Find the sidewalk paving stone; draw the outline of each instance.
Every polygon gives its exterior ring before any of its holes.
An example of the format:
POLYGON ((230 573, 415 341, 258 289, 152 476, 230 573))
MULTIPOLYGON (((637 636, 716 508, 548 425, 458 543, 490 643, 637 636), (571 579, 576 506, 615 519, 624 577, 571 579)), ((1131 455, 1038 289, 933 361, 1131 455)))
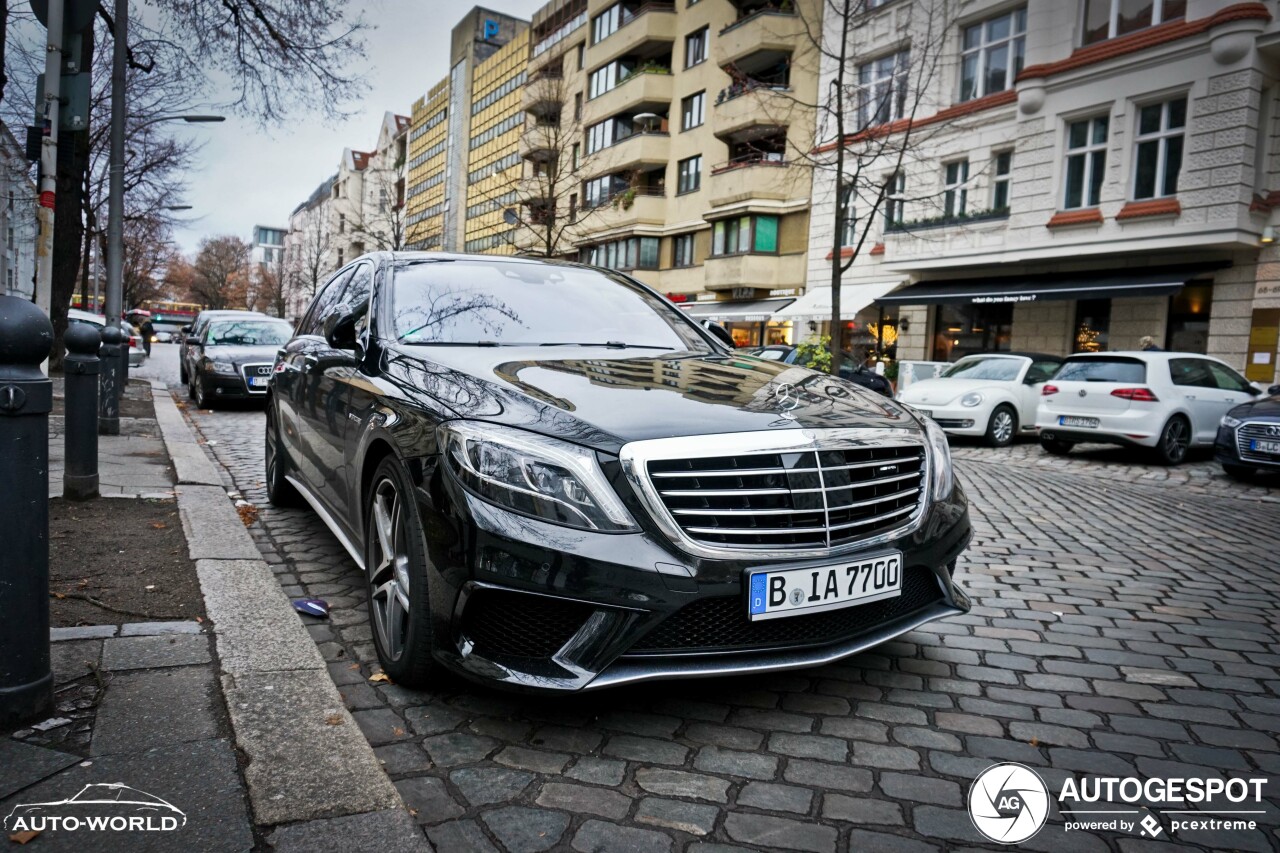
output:
POLYGON ((267 839, 274 853, 349 853, 354 850, 375 849, 380 853, 431 853, 431 847, 410 816, 402 809, 388 809, 379 811, 343 817, 310 821, 279 828, 272 832, 267 839))
POLYGON ((142 752, 155 747, 209 739, 219 734, 213 703, 217 692, 217 684, 210 666, 190 666, 186 667, 131 671, 115 674, 99 708, 94 728, 90 754, 96 756, 117 753, 142 752))
POLYGON ((209 638, 204 635, 158 635, 152 636, 118 637, 103 641, 102 664, 103 668, 114 671, 210 663, 209 638))
POLYGON ((27 744, 7 738, 0 738, 0 768, 5 769, 0 775, 0 800, 82 760, 79 757, 43 747, 27 744))

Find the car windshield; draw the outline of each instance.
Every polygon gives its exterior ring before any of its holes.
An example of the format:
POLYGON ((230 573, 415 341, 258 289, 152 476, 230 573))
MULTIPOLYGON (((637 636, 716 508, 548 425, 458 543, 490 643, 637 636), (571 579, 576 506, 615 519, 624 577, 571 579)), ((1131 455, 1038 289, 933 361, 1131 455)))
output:
POLYGON ((1067 359, 1054 377, 1055 381, 1112 382, 1141 384, 1146 382, 1146 366, 1144 362, 1132 358, 1089 357, 1076 359, 1067 359))
POLYGON ((281 345, 287 343, 292 335, 292 328, 286 321, 258 319, 245 320, 214 320, 210 324, 206 341, 207 345, 281 345))
POLYGON ((996 381, 1016 381, 1024 363, 1022 359, 1002 357, 965 358, 945 370, 941 378, 953 378, 996 381))
POLYGON ((395 266, 392 299, 395 335, 402 343, 418 345, 539 345, 543 346, 594 345, 641 347, 666 350, 706 352, 710 348, 692 325, 673 305, 618 276, 589 268, 507 261, 438 261, 402 261, 395 266))
POLYGON ((775 349, 764 349, 758 350, 753 353, 756 357, 767 360, 781 360, 787 355, 786 351, 775 349))

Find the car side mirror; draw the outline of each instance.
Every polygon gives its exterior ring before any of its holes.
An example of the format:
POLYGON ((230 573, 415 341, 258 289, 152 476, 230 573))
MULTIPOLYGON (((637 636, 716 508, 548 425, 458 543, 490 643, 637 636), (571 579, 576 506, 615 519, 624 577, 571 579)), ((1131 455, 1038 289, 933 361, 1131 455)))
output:
POLYGON ((349 306, 344 303, 335 307, 325 315, 322 321, 323 333, 325 340, 333 349, 342 350, 356 350, 355 330, 356 312, 349 306))
POLYGON ((1280 384, 1276 385, 1270 386, 1267 393, 1272 396, 1280 396, 1280 384))
POLYGON ((180 331, 184 334, 190 334, 192 330, 192 325, 185 325, 180 328, 180 331))
POLYGON ((713 321, 707 320, 702 324, 705 329, 732 350, 737 347, 730 332, 721 324, 713 321))

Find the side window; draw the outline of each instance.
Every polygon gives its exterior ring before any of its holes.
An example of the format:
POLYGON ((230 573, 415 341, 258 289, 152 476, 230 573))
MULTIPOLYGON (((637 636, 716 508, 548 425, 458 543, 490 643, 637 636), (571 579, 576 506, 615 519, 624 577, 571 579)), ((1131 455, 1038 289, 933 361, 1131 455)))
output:
POLYGON ((1180 386, 1193 387, 1217 387, 1213 377, 1208 368, 1209 362, 1199 359, 1171 359, 1169 363, 1170 374, 1173 384, 1180 386))
POLYGON ((328 309, 336 303, 342 292, 347 281, 351 276, 352 270, 342 270, 332 278, 317 295, 304 319, 299 325, 298 334, 303 335, 322 335, 320 321, 328 309))
POLYGON ((1247 381, 1233 370, 1214 362, 1208 362, 1208 368, 1214 379, 1217 387, 1222 390, 1244 392, 1251 387, 1247 381))
POLYGON ((1054 361, 1036 361, 1029 367, 1024 381, 1028 384, 1036 384, 1047 381, 1056 371, 1061 363, 1054 361))
POLYGON ((361 333, 368 327, 368 309, 373 283, 373 265, 369 263, 362 263, 356 270, 342 297, 342 301, 357 312, 356 329, 357 334, 361 333))

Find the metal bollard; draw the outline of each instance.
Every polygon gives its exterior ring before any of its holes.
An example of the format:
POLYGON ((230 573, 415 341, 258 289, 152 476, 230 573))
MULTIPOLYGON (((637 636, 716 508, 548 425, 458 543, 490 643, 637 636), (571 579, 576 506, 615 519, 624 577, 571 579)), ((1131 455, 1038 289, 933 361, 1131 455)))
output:
MULTIPOLYGON (((98 435, 119 435, 120 431, 119 415, 120 407, 120 348, 123 335, 119 328, 107 327, 101 331, 102 345, 100 349, 100 383, 98 435)), ((127 357, 127 347, 125 351, 127 357)))
POLYGON ((64 361, 65 383, 65 424, 64 428, 65 454, 63 495, 67 500, 82 501, 99 497, 98 446, 98 400, 100 363, 98 355, 101 337, 96 327, 85 323, 70 324, 63 338, 68 352, 64 361))
POLYGON ((129 360, 130 350, 130 342, 128 337, 121 330, 122 341, 120 352, 120 362, 117 385, 117 391, 118 399, 123 399, 128 383, 130 368, 129 360))
POLYGON ((48 445, 48 417, 52 407, 52 383, 39 369, 52 350, 53 330, 49 319, 36 305, 14 296, 0 296, 0 448, 0 516, 8 520, 0 555, 0 729, 45 716, 52 710, 53 698, 49 630, 48 445))

